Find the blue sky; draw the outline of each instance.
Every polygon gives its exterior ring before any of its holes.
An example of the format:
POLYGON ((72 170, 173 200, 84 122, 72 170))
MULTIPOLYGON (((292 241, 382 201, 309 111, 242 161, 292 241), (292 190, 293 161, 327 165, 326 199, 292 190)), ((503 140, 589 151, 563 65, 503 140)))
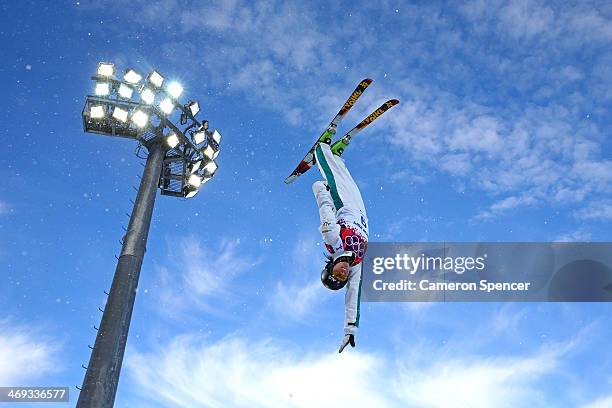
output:
POLYGON ((310 188, 317 175, 313 171, 288 187, 282 182, 358 82, 367 76, 376 80, 341 125, 346 131, 387 98, 399 98, 402 103, 357 137, 344 156, 365 197, 372 241, 610 241, 612 214, 611 110, 612 104, 612 8, 608 2, 475 1, 463 2, 278 2, 103 1, 2 3, 0 83, 5 91, 0 136, 5 152, 1 157, 0 218, 0 385, 80 385, 102 306, 112 278, 121 237, 142 168, 132 142, 83 133, 80 116, 85 95, 93 91, 92 75, 99 60, 113 61, 120 68, 156 69, 184 83, 186 97, 199 99, 204 117, 224 135, 218 175, 193 200, 157 199, 116 407, 330 406, 499 407, 531 406, 612 407, 611 317, 607 304, 365 304, 356 349, 336 355, 342 332, 342 297, 326 291, 317 279, 323 259, 317 229, 317 212, 310 188))

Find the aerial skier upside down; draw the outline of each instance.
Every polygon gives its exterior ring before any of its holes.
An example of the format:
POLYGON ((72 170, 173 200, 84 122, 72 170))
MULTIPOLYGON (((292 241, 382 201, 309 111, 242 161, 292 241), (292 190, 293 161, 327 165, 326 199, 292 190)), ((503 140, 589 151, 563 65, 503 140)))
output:
POLYGON ((359 190, 341 156, 353 137, 359 133, 399 102, 396 98, 388 100, 335 142, 331 144, 337 127, 373 80, 366 78, 360 82, 329 125, 294 170, 285 180, 285 184, 290 184, 316 164, 325 180, 315 182, 312 187, 319 210, 320 220, 320 230, 326 248, 329 252, 328 260, 321 274, 321 280, 326 287, 332 290, 338 290, 345 287, 344 336, 339 350, 340 354, 348 344, 355 348, 355 336, 359 326, 362 262, 367 248, 368 236, 368 222, 365 207, 359 190))
POLYGON ((319 229, 329 255, 328 260, 321 274, 321 280, 326 287, 332 290, 338 290, 345 287, 344 336, 338 352, 341 353, 348 344, 355 348, 355 336, 359 326, 361 285, 362 261, 367 248, 368 234, 368 223, 365 207, 359 190, 340 155, 334 153, 328 143, 319 143, 315 151, 316 162, 325 181, 316 181, 312 187, 319 211, 320 219, 320 225, 319 229))

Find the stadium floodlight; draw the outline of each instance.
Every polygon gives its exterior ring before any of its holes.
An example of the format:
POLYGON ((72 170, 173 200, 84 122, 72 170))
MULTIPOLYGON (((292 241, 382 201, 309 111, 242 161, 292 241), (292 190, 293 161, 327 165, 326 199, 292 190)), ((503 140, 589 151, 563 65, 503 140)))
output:
MULTIPOLYGON (((195 119, 200 105, 193 99, 186 103, 178 99, 183 96, 183 88, 174 82, 167 85, 164 78, 156 69, 145 75, 143 71, 130 68, 124 71, 115 71, 115 65, 101 62, 92 78, 95 82, 95 95, 87 95, 85 105, 82 111, 82 121, 85 132, 127 138, 138 143, 137 152, 147 151, 145 164, 138 191, 124 237, 115 272, 86 371, 76 408, 112 407, 116 396, 137 288, 151 224, 158 188, 164 196, 191 198, 198 194, 202 184, 209 180, 217 169, 217 164, 213 161, 218 151, 218 144, 208 130, 208 121, 195 119), (209 144, 212 148, 203 153, 209 144), (170 115, 179 111, 180 115, 170 115)), ((137 155, 144 160, 146 155, 137 155)))
POLYGON ((148 88, 144 88, 141 92, 140 96, 142 101, 147 104, 150 105, 154 102, 155 97, 155 93, 150 89, 148 88))
POLYGON ((217 145, 219 145, 221 141, 221 134, 216 130, 214 130, 211 137, 217 145))
POLYGON ((134 69, 127 69, 124 75, 124 80, 132 84, 137 84, 141 81, 142 77, 141 75, 137 73, 134 69))
POLYGON ((148 77, 148 81, 156 87, 159 88, 163 87, 162 86, 164 81, 164 77, 156 71, 152 71, 148 77))
POLYGON ((95 105, 90 108, 90 117, 94 119, 99 119, 104 118, 105 114, 104 106, 100 105, 95 105))
POLYGON ((174 148, 178 146, 180 141, 178 137, 175 133, 171 133, 166 137, 166 141, 169 147, 174 148))
POLYGON ((113 112, 112 117, 121 122, 127 122, 128 116, 128 111, 125 110, 117 106, 115 106, 113 112))
POLYGON ((201 185, 202 178, 199 176, 195 174, 191 174, 189 177, 188 182, 188 184, 192 186, 197 188, 198 187, 201 185))
POLYGON ((210 175, 214 175, 218 167, 216 163, 217 162, 211 161, 205 165, 203 169, 210 175))
POLYGON ((174 107, 174 104, 170 98, 165 98, 160 102, 159 106, 162 112, 168 115, 171 113, 174 107))
POLYGON ((129 86, 124 84, 120 84, 118 91, 119 96, 126 99, 131 99, 133 92, 133 88, 129 86))
POLYGON ((177 82, 172 82, 167 86, 167 91, 172 98, 177 99, 179 98, 183 91, 183 87, 177 82))
POLYGON ((196 101, 192 101, 187 104, 187 108, 188 108, 193 118, 194 117, 195 117, 200 110, 199 103, 196 101))
POLYGON ((138 127, 142 128, 146 126, 148 124, 149 118, 148 114, 147 114, 141 110, 135 110, 132 115, 132 120, 138 127))
POLYGON ((203 151, 204 156, 208 158, 209 160, 213 160, 218 156, 219 150, 214 148, 211 144, 210 144, 206 146, 203 151))
POLYGON ((95 94, 98 96, 104 96, 109 95, 110 91, 110 84, 107 82, 98 82, 96 85, 95 90, 95 94))
POLYGON ((114 64, 110 63, 100 62, 98 66, 97 73, 99 76, 106 77, 110 77, 114 76, 115 72, 115 69, 114 64))
POLYGON ((186 192, 185 197, 187 198, 191 198, 195 196, 198 192, 199 191, 198 188, 193 187, 189 188, 190 187, 186 188, 186 192))
POLYGON ((203 160, 199 159, 197 161, 193 162, 191 166, 190 173, 192 174, 198 171, 201 166, 203 160))
POLYGON ((192 137, 195 144, 198 145, 204 142, 206 138, 206 134, 205 131, 201 130, 193 133, 192 137))
POLYGON ((218 145, 216 146, 213 144, 211 144, 210 147, 211 147, 213 151, 212 155, 212 159, 216 159, 219 154, 220 151, 218 145))

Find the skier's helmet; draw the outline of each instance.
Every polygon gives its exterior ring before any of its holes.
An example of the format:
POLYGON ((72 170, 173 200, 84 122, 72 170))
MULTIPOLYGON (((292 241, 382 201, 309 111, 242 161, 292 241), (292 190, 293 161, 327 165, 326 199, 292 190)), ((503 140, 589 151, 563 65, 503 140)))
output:
POLYGON ((343 280, 333 275, 334 262, 330 258, 327 262, 321 273, 321 280, 324 286, 331 290, 338 290, 342 288, 347 284, 348 278, 343 280))

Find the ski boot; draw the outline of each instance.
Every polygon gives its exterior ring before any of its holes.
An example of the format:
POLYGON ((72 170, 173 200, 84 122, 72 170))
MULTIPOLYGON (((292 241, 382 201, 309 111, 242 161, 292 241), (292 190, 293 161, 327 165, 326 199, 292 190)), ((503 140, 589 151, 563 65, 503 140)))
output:
POLYGON ((336 132, 336 125, 331 124, 323 133, 319 138, 311 150, 311 151, 307 156, 308 160, 311 164, 309 165, 314 166, 316 163, 316 157, 314 153, 315 148, 318 144, 322 143, 330 145, 333 137, 336 132))
POLYGON ((332 124, 324 132, 319 138, 316 143, 324 143, 330 145, 334 135, 335 135, 336 131, 336 126, 332 124))
POLYGON ((350 142, 350 138, 344 137, 336 141, 332 146, 331 144, 331 149, 332 153, 340 157, 343 153, 345 149, 349 144, 350 142))

